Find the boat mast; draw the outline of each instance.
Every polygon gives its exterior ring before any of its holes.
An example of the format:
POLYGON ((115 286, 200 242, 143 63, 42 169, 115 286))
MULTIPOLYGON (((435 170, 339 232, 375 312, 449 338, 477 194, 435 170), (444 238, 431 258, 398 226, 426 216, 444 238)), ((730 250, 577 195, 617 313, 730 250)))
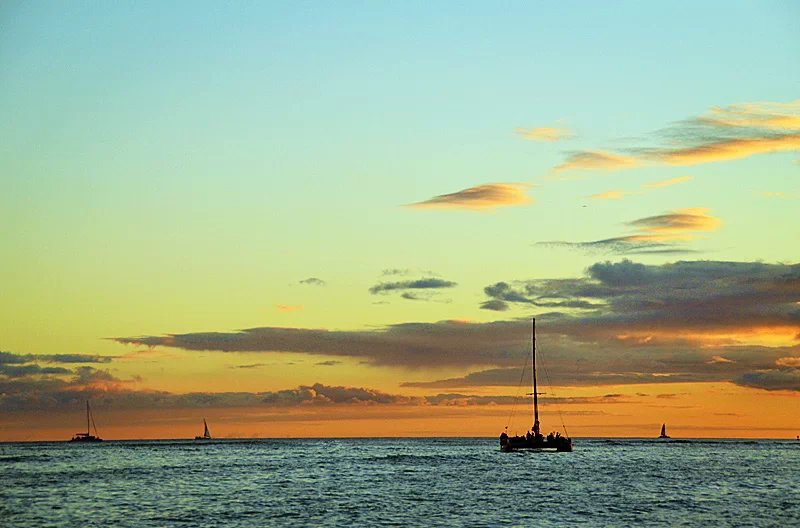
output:
POLYGON ((539 435, 538 401, 536 371, 535 336, 535 318, 532 318, 532 358, 533 380, 533 396, 534 418, 533 433, 539 435))
POLYGON ((87 399, 86 403, 87 423, 87 436, 91 435, 90 434, 90 417, 89 402, 87 399))

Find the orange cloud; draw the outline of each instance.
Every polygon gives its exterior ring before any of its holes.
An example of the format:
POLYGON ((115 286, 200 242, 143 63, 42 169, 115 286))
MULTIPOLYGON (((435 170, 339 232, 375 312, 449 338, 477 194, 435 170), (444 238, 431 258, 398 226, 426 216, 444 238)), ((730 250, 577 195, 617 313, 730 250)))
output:
POLYGON ((620 200, 630 193, 626 191, 614 190, 596 194, 590 196, 590 198, 597 200, 620 200))
POLYGON ((646 189, 654 189, 667 187, 680 184, 685 183, 691 180, 693 178, 690 176, 683 176, 670 179, 658 181, 642 185, 646 189))
POLYGON ((635 167, 646 161, 681 166, 740 159, 759 154, 796 151, 800 150, 800 99, 789 103, 767 102, 737 104, 726 107, 713 107, 704 115, 685 120, 671 126, 661 132, 661 139, 668 139, 670 143, 641 148, 631 147, 623 149, 627 155, 602 151, 580 151, 569 154, 564 163, 555 167, 556 171, 579 169, 622 169, 635 167))
MULTIPOLYGON (((688 248, 675 242, 692 240, 697 237, 696 232, 716 230, 722 223, 718 218, 708 215, 708 208, 690 208, 635 220, 626 224, 637 229, 631 234, 598 240, 585 242, 550 241, 536 243, 542 245, 573 248, 592 252, 601 251, 622 254, 643 254, 650 253, 659 254, 692 252, 688 248)), ((484 305, 484 309, 494 309, 503 310, 503 304, 490 301, 488 305, 484 305)))
POLYGON ((282 313, 286 313, 294 311, 302 310, 304 307, 303 305, 289 305, 279 304, 275 306, 277 310, 282 313))
POLYGON ((695 237, 694 232, 701 231, 715 231, 721 224, 721 220, 708 214, 708 208, 689 208, 675 211, 671 213, 644 218, 628 223, 639 228, 641 233, 627 237, 631 240, 638 241, 655 241, 690 240, 695 237))
POLYGON ((787 134, 778 136, 723 140, 711 143, 656 152, 656 158, 670 165, 690 165, 718 161, 724 161, 744 158, 757 154, 787 151, 800 150, 800 134, 787 134))
POLYGON ((715 355, 706 363, 710 364, 716 364, 735 363, 735 361, 731 360, 719 355, 715 355))
POLYGON ((621 155, 603 151, 578 151, 570 154, 565 162, 557 166, 554 170, 559 172, 569 170, 609 170, 629 168, 635 167, 639 165, 639 161, 634 157, 621 155))
POLYGON ((498 207, 522 205, 532 203, 532 199, 526 195, 526 190, 530 185, 515 183, 494 183, 476 186, 453 193, 440 195, 425 201, 411 204, 407 207, 419 208, 442 209, 490 210, 498 207))
POLYGON ((574 138, 575 136, 574 132, 566 128, 550 127, 539 127, 537 128, 519 128, 515 129, 514 133, 527 140, 552 142, 574 138))
POLYGON ((746 103, 735 104, 727 107, 712 107, 706 115, 698 120, 717 127, 740 127, 763 128, 775 130, 795 130, 800 129, 800 99, 787 103, 768 102, 746 103))
POLYGON ((783 357, 776 360, 776 365, 778 366, 785 367, 800 368, 800 357, 783 357))

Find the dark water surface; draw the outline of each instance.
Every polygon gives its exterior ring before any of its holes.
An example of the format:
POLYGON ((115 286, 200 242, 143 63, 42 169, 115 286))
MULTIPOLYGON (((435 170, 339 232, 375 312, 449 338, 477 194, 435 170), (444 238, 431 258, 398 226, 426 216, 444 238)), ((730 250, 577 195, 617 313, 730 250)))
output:
POLYGON ((577 439, 574 453, 500 453, 496 439, 437 439, 230 440, 209 442, 157 441, 106 442, 90 445, 62 443, 0 443, 0 526, 112 526, 119 527, 182 526, 434 526, 800 526, 800 441, 701 440, 679 441, 577 439))

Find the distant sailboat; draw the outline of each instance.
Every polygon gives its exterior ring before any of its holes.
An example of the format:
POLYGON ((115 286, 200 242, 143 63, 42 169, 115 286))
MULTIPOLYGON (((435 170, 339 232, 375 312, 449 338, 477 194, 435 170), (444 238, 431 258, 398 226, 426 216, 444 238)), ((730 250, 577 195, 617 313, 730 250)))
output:
POLYGON ((540 426, 538 408, 538 399, 536 369, 536 352, 535 319, 532 319, 532 360, 533 396, 533 428, 523 436, 515 436, 511 437, 504 431, 500 436, 500 446, 502 451, 509 452, 520 450, 540 450, 547 449, 565 452, 571 452, 573 448, 572 441, 569 437, 560 435, 560 433, 551 433, 545 436, 540 433, 540 426))
POLYGON ((204 424, 204 432, 202 436, 197 436, 196 435, 195 440, 211 440, 212 438, 210 434, 206 420, 205 421, 205 417, 203 420, 204 424))
POLYGON ((660 434, 659 439, 668 439, 671 437, 667 435, 666 432, 665 424, 662 424, 662 426, 660 434))
POLYGON ((90 409, 89 402, 87 399, 86 404, 87 428, 86 433, 76 433, 70 441, 71 442, 98 442, 103 441, 98 435, 95 423, 90 409), (94 429, 95 435, 90 435, 90 422, 94 429))

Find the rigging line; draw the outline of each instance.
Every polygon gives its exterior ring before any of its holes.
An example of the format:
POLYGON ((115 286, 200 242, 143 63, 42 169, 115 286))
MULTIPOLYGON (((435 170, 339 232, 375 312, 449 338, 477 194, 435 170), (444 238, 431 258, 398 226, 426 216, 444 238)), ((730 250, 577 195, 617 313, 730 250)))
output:
MULTIPOLYGON (((552 383, 549 375, 549 371, 544 363, 542 363, 542 369, 545 375, 549 389, 554 398, 556 398, 556 395, 552 387, 552 383)), ((556 404, 554 404, 554 408, 555 407, 562 425, 562 427, 566 435, 569 436, 563 417, 560 407, 556 404)), ((537 347, 540 353, 540 363, 541 361, 541 347, 537 347)))
POLYGON ((515 395, 515 401, 512 405, 512 407, 508 417, 506 429, 508 429, 511 425, 511 423, 516 412, 518 405, 516 401, 519 397, 520 391, 525 374, 528 365, 528 361, 526 356, 526 361, 523 367, 520 379, 517 388, 515 395))
POLYGON ((94 419, 93 414, 92 412, 89 413, 93 429, 94 429, 95 435, 95 436, 99 436, 98 433, 94 419))

